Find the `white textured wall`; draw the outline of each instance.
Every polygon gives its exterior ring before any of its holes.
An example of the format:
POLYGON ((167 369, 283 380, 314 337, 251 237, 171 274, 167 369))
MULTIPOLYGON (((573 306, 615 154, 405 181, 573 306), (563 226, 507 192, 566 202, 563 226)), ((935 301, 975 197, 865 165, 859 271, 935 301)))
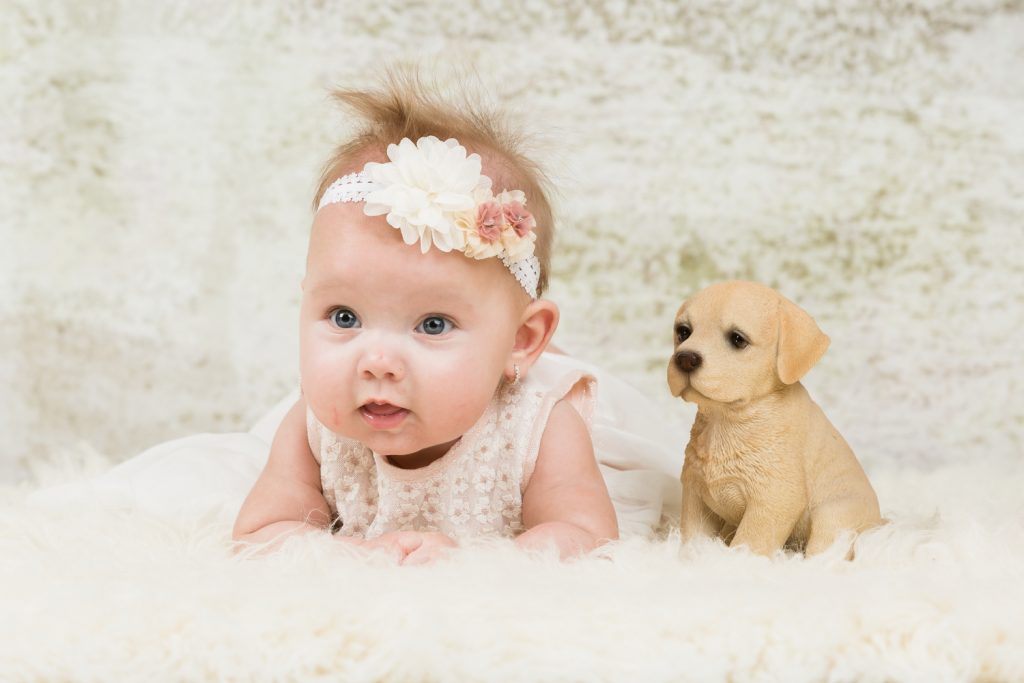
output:
POLYGON ((1022 3, 979 0, 857 3, 669 2, 466 3, 266 2, 1 0, 0 17, 0 477, 13 477, 20 464, 81 440, 118 459, 154 442, 191 432, 242 429, 293 385, 296 375, 295 321, 310 197, 320 165, 346 124, 324 98, 331 83, 366 83, 372 66, 398 57, 471 61, 499 101, 511 102, 549 140, 542 155, 559 184, 560 233, 552 295, 564 308, 560 341, 586 358, 610 366, 647 391, 681 421, 692 411, 668 399, 663 377, 673 314, 683 296, 712 281, 742 276, 774 285, 813 313, 834 343, 806 383, 867 464, 894 458, 925 466, 952 458, 1022 458, 1024 367, 1020 353, 1024 314, 1024 19, 1022 3))

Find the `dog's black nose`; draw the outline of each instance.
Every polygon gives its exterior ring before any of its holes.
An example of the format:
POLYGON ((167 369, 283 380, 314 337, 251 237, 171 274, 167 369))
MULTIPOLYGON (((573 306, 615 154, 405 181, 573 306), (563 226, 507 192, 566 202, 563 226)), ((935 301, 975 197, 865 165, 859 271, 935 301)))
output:
POLYGON ((698 353, 690 351, 680 351, 674 355, 674 362, 679 369, 684 372, 691 372, 699 368, 702 362, 702 358, 698 353))

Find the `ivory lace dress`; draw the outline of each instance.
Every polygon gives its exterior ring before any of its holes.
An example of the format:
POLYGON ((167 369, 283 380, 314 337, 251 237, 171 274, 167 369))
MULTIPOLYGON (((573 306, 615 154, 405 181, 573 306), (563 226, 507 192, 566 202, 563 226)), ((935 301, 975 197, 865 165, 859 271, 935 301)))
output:
POLYGON ((442 457, 419 469, 401 469, 360 443, 332 433, 307 409, 308 438, 312 452, 320 465, 323 493, 336 519, 334 526, 339 534, 372 538, 387 532, 404 530, 437 531, 457 539, 492 534, 512 536, 524 530, 522 519, 522 499, 536 462, 544 429, 555 402, 566 397, 589 424, 593 412, 595 379, 579 371, 567 371, 551 385, 529 376, 517 385, 502 383, 479 420, 442 457))

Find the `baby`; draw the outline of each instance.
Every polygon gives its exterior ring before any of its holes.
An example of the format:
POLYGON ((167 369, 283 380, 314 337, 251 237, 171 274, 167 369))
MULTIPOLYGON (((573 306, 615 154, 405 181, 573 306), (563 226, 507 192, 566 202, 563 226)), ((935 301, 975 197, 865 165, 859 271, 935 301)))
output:
POLYGON ((584 553, 619 535, 616 514, 597 463, 589 430, 594 390, 594 377, 572 366, 549 367, 536 378, 532 372, 548 345, 560 318, 556 304, 541 297, 547 282, 554 222, 537 167, 519 151, 516 139, 493 116, 448 105, 408 78, 393 77, 378 91, 343 90, 334 94, 362 120, 364 129, 338 149, 322 175, 309 244, 300 315, 300 395, 276 430, 267 463, 238 513, 232 536, 238 541, 277 542, 292 534, 330 530, 340 542, 392 549, 405 565, 428 562, 466 538, 488 534, 510 536, 523 548, 555 547, 563 558, 584 553))

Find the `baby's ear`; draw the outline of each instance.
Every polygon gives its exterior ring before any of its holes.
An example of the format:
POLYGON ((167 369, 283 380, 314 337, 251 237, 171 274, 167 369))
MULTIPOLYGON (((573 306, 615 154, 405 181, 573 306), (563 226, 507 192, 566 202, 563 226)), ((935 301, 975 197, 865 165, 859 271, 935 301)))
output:
POLYGON ((517 329, 515 341, 506 370, 506 376, 511 378, 515 375, 514 366, 518 365, 523 373, 529 369, 548 345, 558 323, 560 315, 558 307, 554 302, 539 298, 528 305, 521 316, 519 328, 517 329))
POLYGON ((780 295, 779 300, 779 334, 776 366, 779 378, 785 384, 790 385, 800 380, 821 358, 830 344, 830 338, 822 332, 811 316, 798 306, 780 295))

